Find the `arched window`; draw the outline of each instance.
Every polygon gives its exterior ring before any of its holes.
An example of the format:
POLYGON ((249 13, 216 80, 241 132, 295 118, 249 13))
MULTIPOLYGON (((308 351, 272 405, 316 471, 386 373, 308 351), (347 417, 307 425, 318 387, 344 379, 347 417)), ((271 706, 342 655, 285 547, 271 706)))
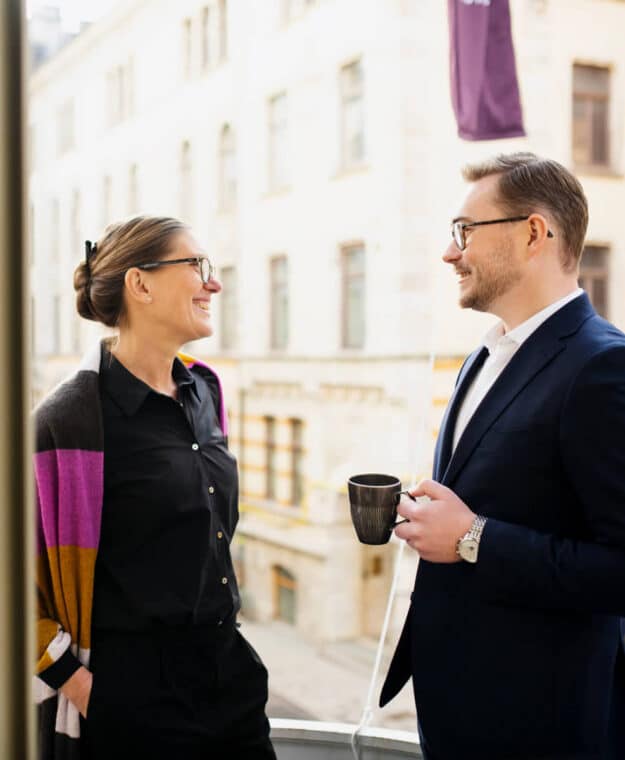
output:
POLYGON ((221 130, 219 142, 219 191, 220 209, 223 211, 231 211, 236 205, 237 184, 236 169, 236 153, 235 136, 231 127, 226 124, 221 130))

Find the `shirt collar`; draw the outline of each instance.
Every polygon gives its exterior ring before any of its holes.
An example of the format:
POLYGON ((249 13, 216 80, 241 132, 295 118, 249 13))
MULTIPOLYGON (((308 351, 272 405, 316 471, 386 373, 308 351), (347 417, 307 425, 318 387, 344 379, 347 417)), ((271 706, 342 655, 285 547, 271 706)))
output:
MULTIPOLYGON (((127 416, 132 416, 137 412, 149 394, 155 391, 148 385, 134 375, 102 345, 100 372, 101 387, 115 402, 127 416)), ((175 358, 172 370, 172 376, 179 389, 189 386, 199 400, 199 394, 193 375, 178 358, 175 358)))
POLYGON ((506 333, 502 322, 497 323, 488 331, 484 337, 483 343, 492 355, 498 346, 505 343, 514 343, 518 349, 545 321, 571 301, 580 296, 583 292, 582 288, 577 288, 572 292, 552 303, 513 329, 506 333))

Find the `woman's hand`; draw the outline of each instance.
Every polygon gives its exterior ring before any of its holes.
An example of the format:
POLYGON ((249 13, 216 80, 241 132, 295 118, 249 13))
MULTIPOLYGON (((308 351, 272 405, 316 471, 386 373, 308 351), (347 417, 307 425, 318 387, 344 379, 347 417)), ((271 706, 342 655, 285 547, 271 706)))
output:
POLYGON ((82 717, 86 719, 92 687, 93 675, 86 667, 82 666, 61 686, 60 691, 79 711, 82 717))

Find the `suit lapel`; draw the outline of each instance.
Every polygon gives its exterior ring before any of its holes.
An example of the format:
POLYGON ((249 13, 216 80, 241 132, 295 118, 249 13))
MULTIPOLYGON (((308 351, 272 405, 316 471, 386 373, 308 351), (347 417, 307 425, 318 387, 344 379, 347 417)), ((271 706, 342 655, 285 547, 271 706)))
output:
POLYGON ((469 356, 462 368, 456 384, 454 392, 445 412, 436 445, 434 457, 434 477, 438 482, 442 477, 449 462, 451 455, 455 425, 462 401, 477 374, 483 365, 489 353, 487 348, 484 346, 469 356))
MULTIPOLYGON (((583 322, 595 314, 585 294, 570 302, 546 321, 526 340, 513 357, 484 398, 465 429, 452 456, 448 461, 447 468, 443 469, 445 462, 441 456, 441 471, 437 471, 437 479, 449 487, 468 460, 483 436, 526 385, 552 361, 566 346, 565 338, 577 331, 583 322)), ((455 417, 458 413, 459 405, 456 401, 455 417)))

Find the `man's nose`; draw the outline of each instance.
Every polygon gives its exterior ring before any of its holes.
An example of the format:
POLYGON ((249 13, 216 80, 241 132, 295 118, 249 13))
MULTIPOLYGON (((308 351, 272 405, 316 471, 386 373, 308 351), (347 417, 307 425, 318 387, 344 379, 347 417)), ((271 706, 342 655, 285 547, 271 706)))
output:
POLYGON ((444 262, 452 264, 459 260, 462 256, 462 252, 457 246, 453 239, 449 244, 442 257, 442 259, 444 262))

